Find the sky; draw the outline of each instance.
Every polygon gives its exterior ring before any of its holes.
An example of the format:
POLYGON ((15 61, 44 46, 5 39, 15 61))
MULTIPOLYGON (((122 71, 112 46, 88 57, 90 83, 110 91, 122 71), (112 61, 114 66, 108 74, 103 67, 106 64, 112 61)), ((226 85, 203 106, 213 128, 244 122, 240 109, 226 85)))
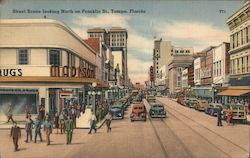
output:
POLYGON ((87 39, 87 29, 95 27, 109 28, 114 27, 122 27, 127 29, 128 33, 128 68, 129 76, 133 83, 140 82, 142 85, 148 78, 148 73, 149 67, 154 64, 152 60, 153 54, 153 48, 154 40, 162 38, 165 41, 171 41, 172 45, 177 46, 186 46, 193 47, 195 52, 200 51, 210 46, 216 46, 223 42, 229 42, 229 31, 226 20, 242 6, 242 0, 155 0, 80 0, 20 0, 0 0, 0 19, 39 18, 46 18, 59 20, 63 22, 81 37, 87 39), (12 10, 25 10, 25 13, 17 13, 12 10), (140 13, 130 12, 131 9, 140 11, 140 13), (68 13, 62 13, 62 10, 68 10, 68 13), (41 11, 29 13, 28 10, 37 11, 41 11), (110 13, 102 13, 103 9, 110 13), (120 11, 112 14, 112 10, 120 11), (93 11, 101 11, 101 13, 93 13, 93 11), (44 9, 47 13, 43 12, 44 9))

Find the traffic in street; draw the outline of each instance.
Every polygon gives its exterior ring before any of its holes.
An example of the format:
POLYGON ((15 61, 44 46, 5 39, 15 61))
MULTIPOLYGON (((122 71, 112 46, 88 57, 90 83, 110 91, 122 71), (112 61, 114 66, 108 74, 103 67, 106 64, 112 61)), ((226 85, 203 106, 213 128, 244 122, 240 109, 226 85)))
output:
POLYGON ((228 126, 223 120, 223 127, 217 126, 217 118, 181 105, 174 101, 166 97, 157 97, 154 102, 148 103, 146 99, 140 100, 143 102, 133 101, 124 111, 123 119, 113 119, 111 125, 112 131, 108 133, 105 124, 99 129, 97 129, 97 133, 87 134, 88 129, 75 129, 73 135, 72 144, 66 146, 65 135, 57 134, 54 131, 51 137, 51 144, 49 148, 45 143, 39 142, 33 145, 33 142, 28 143, 22 142, 25 137, 24 132, 22 132, 22 138, 20 142, 20 152, 13 152, 12 147, 12 143, 9 139, 9 130, 0 130, 0 137, 4 140, 0 142, 0 154, 3 158, 20 156, 18 157, 40 157, 37 155, 43 155, 43 157, 51 157, 56 155, 56 157, 76 157, 97 158, 101 157, 114 158, 120 157, 147 158, 186 158, 190 157, 201 158, 222 158, 227 157, 248 158, 249 154, 249 125, 241 124, 237 124, 228 126), (137 120, 131 121, 131 115, 133 107, 139 104, 145 105, 147 120, 137 120), (164 108, 162 112, 166 114, 165 117, 149 117, 153 109, 152 105, 160 109, 162 104, 164 108), (45 149, 47 152, 43 153, 45 149))

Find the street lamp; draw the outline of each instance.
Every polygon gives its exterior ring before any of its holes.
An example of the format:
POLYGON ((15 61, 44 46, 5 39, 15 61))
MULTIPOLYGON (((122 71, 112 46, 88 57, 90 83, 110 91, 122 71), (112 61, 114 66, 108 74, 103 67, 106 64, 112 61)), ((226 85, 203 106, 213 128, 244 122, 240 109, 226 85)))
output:
POLYGON ((216 102, 215 101, 215 92, 217 91, 215 87, 215 84, 213 84, 211 85, 212 89, 210 89, 210 91, 212 94, 212 103, 216 102))

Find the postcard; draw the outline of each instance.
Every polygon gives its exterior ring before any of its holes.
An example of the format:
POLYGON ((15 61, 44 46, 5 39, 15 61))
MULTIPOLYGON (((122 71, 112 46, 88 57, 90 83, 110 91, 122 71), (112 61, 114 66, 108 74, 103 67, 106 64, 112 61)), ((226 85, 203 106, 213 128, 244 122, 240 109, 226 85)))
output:
POLYGON ((230 158, 250 158, 250 0, 244 0, 91 0, 0 0, 0 158, 51 158, 55 157, 80 158, 230 158))

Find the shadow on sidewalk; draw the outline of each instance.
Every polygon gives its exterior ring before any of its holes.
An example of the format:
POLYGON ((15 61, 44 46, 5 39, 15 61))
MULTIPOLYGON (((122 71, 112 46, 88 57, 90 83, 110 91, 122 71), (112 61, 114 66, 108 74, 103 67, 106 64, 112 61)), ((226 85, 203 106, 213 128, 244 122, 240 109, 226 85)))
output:
POLYGON ((50 144, 50 146, 60 145, 64 145, 64 143, 54 143, 50 144))

